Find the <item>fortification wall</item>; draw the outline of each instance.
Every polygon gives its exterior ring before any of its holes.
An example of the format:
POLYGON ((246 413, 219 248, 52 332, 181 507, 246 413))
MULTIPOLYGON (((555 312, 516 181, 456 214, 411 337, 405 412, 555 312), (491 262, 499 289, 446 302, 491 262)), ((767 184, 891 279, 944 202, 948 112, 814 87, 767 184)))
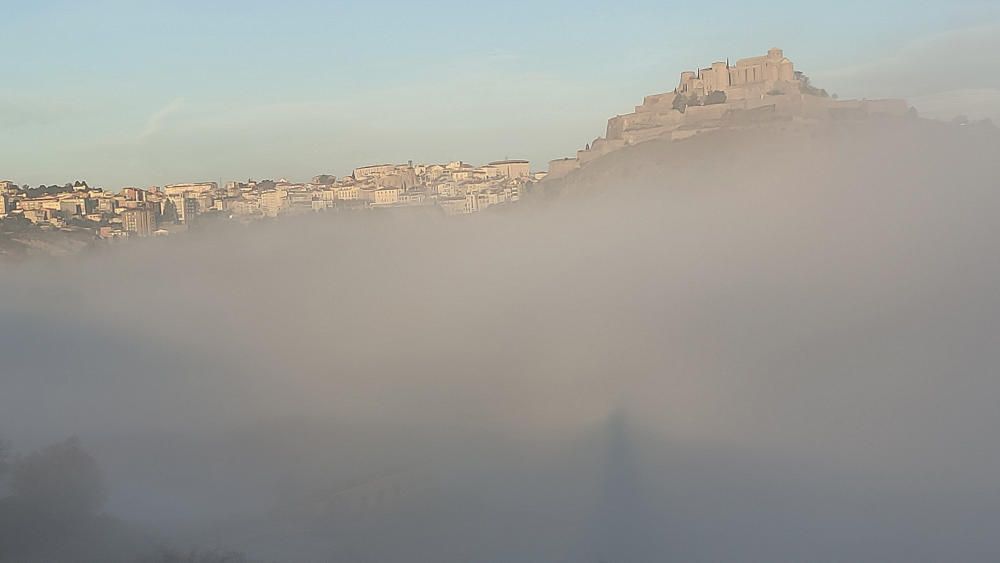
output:
POLYGON ((627 128, 627 120, 626 116, 618 116, 609 120, 606 133, 606 138, 611 139, 622 139, 625 131, 627 128))
POLYGON ((672 111, 677 94, 673 92, 646 96, 642 105, 636 107, 636 113, 647 113, 651 112, 655 113, 672 111))
POLYGON ((624 147, 626 144, 624 140, 611 140, 599 138, 592 142, 588 149, 578 151, 577 156, 577 162, 581 165, 624 147))
POLYGON ((898 117, 906 116, 910 111, 910 106, 905 100, 899 99, 883 99, 879 100, 866 100, 866 109, 870 115, 884 115, 898 117))
POLYGON ((545 179, 555 179, 567 176, 574 171, 580 168, 580 162, 574 158, 562 159, 554 160, 549 163, 549 172, 545 179))
POLYGON ((688 107, 683 115, 683 120, 684 124, 688 124, 720 119, 728 111, 733 108, 733 105, 727 103, 705 106, 696 106, 688 107))
POLYGON ((678 128, 675 127, 656 127, 645 129, 625 132, 623 141, 627 145, 636 145, 650 140, 667 137, 678 128))

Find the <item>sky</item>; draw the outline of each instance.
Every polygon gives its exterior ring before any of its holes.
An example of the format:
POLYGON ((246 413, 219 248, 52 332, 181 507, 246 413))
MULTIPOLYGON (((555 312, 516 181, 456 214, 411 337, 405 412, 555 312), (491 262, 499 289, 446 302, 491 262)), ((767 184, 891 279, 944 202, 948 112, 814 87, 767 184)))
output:
POLYGON ((344 175, 357 166, 380 162, 530 159, 538 170, 602 134, 608 117, 630 111, 648 94, 673 90, 680 72, 718 60, 758 55, 777 45, 819 85, 844 97, 906 97, 931 116, 1000 117, 1000 3, 993 0, 844 0, 833 4, 777 0, 765 4, 720 0, 711 4, 657 0, 508 2, 502 4, 451 0, 411 1, 187 1, 96 0, 87 2, 1 0, 5 46, 0 57, 0 178, 33 185, 82 180, 111 189, 190 181, 223 181, 253 177, 304 180, 321 173, 344 175))

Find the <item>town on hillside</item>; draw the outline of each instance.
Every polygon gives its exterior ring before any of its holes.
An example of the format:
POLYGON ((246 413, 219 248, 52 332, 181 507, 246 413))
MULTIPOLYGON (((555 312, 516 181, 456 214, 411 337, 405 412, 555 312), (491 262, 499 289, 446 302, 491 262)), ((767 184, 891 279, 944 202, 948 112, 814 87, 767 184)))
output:
MULTIPOLYGON (((177 184, 145 189, 129 187, 113 193, 78 182, 61 186, 43 186, 33 189, 8 181, 0 181, 0 227, 4 221, 57 233, 91 234, 98 239, 122 239, 160 236, 187 229, 198 217, 209 214, 242 221, 332 210, 428 206, 450 215, 473 214, 493 206, 519 201, 537 182, 557 180, 616 150, 654 140, 680 141, 717 130, 767 126, 810 127, 823 122, 913 115, 914 111, 904 100, 841 100, 816 86, 777 47, 760 56, 729 62, 717 62, 695 71, 684 71, 672 92, 647 96, 634 112, 609 119, 605 136, 593 140, 574 157, 551 161, 547 172, 532 172, 529 160, 501 160, 478 167, 459 161, 442 164, 381 164, 357 168, 347 178, 319 175, 306 184, 277 180, 230 182, 223 187, 215 182, 177 184)), ((11 228, 0 228, 1 239, 11 228)))
POLYGON ((317 176, 307 183, 296 183, 285 180, 235 181, 222 186, 215 182, 175 184, 145 189, 126 187, 115 194, 79 181, 61 186, 42 186, 33 189, 10 181, 0 181, 0 218, 30 224, 49 231, 88 232, 100 239, 121 239, 160 236, 185 229, 200 216, 212 214, 239 220, 250 220, 340 209, 368 209, 394 207, 435 206, 447 215, 461 215, 479 212, 492 206, 518 201, 526 190, 546 174, 532 174, 529 162, 524 160, 502 160, 478 167, 459 161, 443 164, 385 164, 356 168, 350 176, 342 178, 326 175, 317 176))

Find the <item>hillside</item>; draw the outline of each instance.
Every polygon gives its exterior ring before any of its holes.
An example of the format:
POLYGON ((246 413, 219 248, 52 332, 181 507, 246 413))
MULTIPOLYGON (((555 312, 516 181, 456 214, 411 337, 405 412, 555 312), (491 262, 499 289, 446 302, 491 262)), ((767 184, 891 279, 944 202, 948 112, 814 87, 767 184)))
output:
POLYGON ((68 230, 43 229, 22 220, 12 219, 0 220, 0 263, 40 256, 64 256, 76 254, 84 250, 93 244, 93 235, 81 230, 68 230))
POLYGON ((757 127, 713 131, 682 140, 658 139, 627 147, 603 156, 564 177, 543 181, 535 196, 545 199, 567 196, 631 197, 643 189, 705 190, 712 191, 737 189, 768 181, 776 185, 796 185, 806 188, 811 184, 822 184, 839 172, 867 170, 876 175, 888 173, 892 162, 909 162, 918 167, 946 170, 971 166, 986 166, 1000 150, 1000 130, 988 122, 964 126, 916 118, 891 118, 887 117, 811 124, 762 124, 757 127))

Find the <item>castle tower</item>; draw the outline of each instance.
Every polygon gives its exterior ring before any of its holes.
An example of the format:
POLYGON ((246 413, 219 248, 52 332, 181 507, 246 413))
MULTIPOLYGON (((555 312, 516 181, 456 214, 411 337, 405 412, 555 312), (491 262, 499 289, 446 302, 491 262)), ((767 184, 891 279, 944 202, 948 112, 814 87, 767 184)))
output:
POLYGON ((793 82, 795 78, 794 64, 789 59, 785 58, 780 62, 779 73, 779 79, 786 82, 793 82))
POLYGON ((709 91, 726 91, 731 85, 728 64, 723 62, 716 62, 712 64, 713 82, 709 91))
POLYGON ((692 83, 696 80, 696 73, 692 71, 688 71, 682 72, 680 84, 678 88, 678 92, 682 94, 688 93, 691 88, 692 83))

